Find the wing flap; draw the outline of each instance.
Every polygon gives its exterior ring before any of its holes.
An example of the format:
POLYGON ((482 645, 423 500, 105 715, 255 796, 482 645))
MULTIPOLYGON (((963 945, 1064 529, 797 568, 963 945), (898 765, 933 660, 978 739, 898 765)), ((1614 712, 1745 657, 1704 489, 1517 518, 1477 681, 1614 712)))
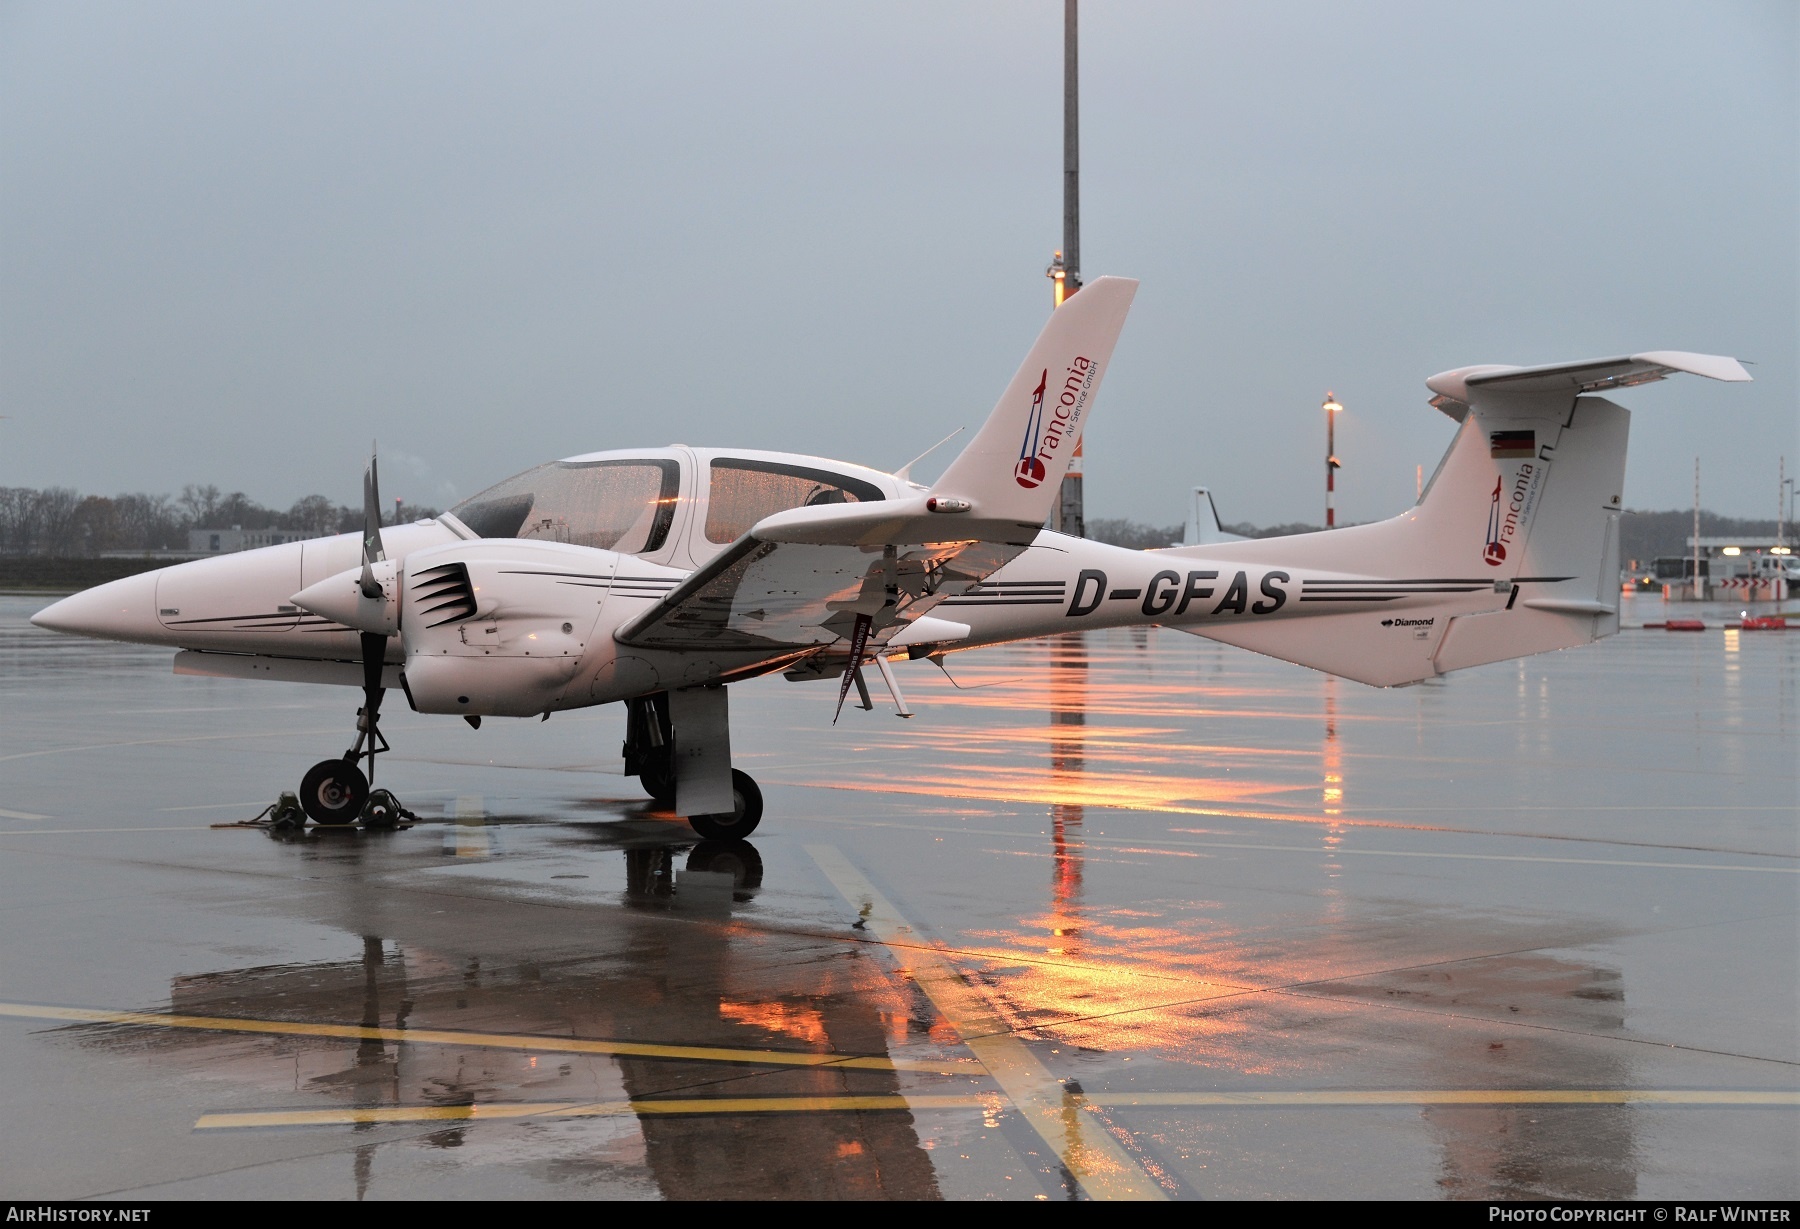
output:
POLYGON ((884 644, 944 599, 967 591, 1022 552, 1024 547, 1001 543, 959 542, 895 547, 761 541, 754 530, 617 634, 618 642, 636 647, 666 649, 728 649, 775 653, 828 645, 846 637, 857 613, 867 613, 877 621, 870 642, 884 644))

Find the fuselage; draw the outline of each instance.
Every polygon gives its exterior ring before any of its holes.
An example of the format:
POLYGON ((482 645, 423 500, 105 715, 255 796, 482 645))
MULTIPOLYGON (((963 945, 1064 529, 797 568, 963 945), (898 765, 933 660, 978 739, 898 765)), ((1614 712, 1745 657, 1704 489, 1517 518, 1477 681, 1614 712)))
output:
MULTIPOLYGON (((790 653, 622 648, 615 637, 765 518, 793 507, 915 498, 925 488, 879 471, 802 454, 671 448, 589 454, 536 467, 483 492, 436 519, 383 529, 387 557, 405 576, 402 629, 387 641, 388 686, 402 686, 421 711, 524 716, 785 669, 795 678, 841 675, 844 646, 828 633, 790 653)), ((1155 623, 1227 638, 1223 625, 1269 624, 1356 608, 1376 610, 1405 628, 1404 608, 1422 602, 1474 611, 1494 605, 1493 585, 1486 578, 1385 582, 1340 572, 1329 550, 1287 551, 1269 563, 1266 543, 1240 541, 1148 551, 1126 549, 1045 531, 982 581, 935 594, 927 615, 877 641, 890 652, 945 653, 1076 630, 1155 623)), ((360 535, 344 534, 190 562, 104 585, 64 600, 37 616, 40 625, 80 634, 175 647, 179 672, 361 685, 358 631, 295 602, 295 595, 359 567, 360 535)), ((1434 638, 1445 622, 1441 613, 1421 624, 1434 638)))

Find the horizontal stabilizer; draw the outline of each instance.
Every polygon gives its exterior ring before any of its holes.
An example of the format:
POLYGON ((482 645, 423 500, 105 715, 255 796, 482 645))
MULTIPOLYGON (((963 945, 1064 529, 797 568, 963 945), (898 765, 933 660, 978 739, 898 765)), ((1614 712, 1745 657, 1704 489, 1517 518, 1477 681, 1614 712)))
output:
POLYGON ((1584 393, 1654 382, 1676 373, 1694 374, 1726 382, 1746 382, 1752 378, 1736 358, 1677 351, 1651 351, 1626 356, 1528 367, 1481 365, 1456 369, 1430 376, 1425 383, 1434 393, 1466 406, 1484 390, 1510 394, 1584 393))

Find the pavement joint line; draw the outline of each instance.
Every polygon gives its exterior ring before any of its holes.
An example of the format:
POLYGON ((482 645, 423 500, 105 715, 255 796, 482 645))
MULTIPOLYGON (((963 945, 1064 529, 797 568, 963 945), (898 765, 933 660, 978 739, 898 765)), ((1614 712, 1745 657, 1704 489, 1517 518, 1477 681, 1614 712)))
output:
MULTIPOLYGON (((1160 845, 1173 848, 1224 849, 1333 856, 1386 857, 1487 861, 1678 870, 1703 870, 1800 875, 1800 866, 1750 866, 1715 863, 1691 863, 1644 860, 1568 858, 1546 856, 1361 849, 1239 842, 1187 841, 1162 838, 1116 838, 1083 833, 1081 842, 1104 848, 1124 848, 1156 852, 1151 846, 1160 845)), ((1018 837, 1025 834, 1017 830, 996 830, 822 819, 815 822, 881 827, 909 827, 913 830, 954 832, 960 835, 1018 837)), ((1422 829, 1436 834, 1490 836, 1496 839, 1539 839, 1498 834, 1465 833, 1439 829, 1422 829)), ((1754 857, 1791 858, 1788 854, 1755 854, 1754 857)))
POLYGON ((925 1072, 943 1074, 977 1074, 981 1068, 968 1059, 931 1060, 873 1056, 665 1044, 411 1028, 402 1029, 352 1025, 124 1011, 0 1002, 0 1017, 53 1020, 82 1024, 109 1024, 272 1035, 332 1037, 350 1040, 477 1047, 541 1053, 574 1053, 787 1067, 925 1072))
POLYGON ((941 948, 917 946, 919 932, 835 846, 807 843, 804 847, 839 893, 861 912, 863 925, 887 946, 890 953, 984 1065, 988 1073, 1088 1194, 1097 1199, 1163 1200, 1169 1195, 1127 1152, 1088 1105, 1056 1078, 998 1016, 986 994, 964 976, 941 948))
POLYGON ((226 741, 234 739, 252 740, 270 738, 292 737, 300 735, 333 733, 332 729, 256 732, 241 732, 132 740, 80 746, 44 748, 0 756, 0 763, 42 756, 114 749, 126 747, 172 745, 205 741, 226 741))
MULTIPOLYGON (((195 1130, 439 1122, 469 1122, 664 1115, 728 1115, 892 1111, 995 1110, 998 1096, 990 1094, 898 1094, 677 1098, 595 1102, 502 1102, 459 1105, 358 1107, 303 1110, 234 1111, 205 1114, 194 1123, 195 1130)), ((1375 1090, 1329 1089, 1095 1094, 1070 1097, 1079 1107, 1113 1111, 1146 1108, 1289 1108, 1420 1107, 1478 1105, 1625 1105, 1771 1108, 1800 1108, 1800 1090, 1613 1089, 1463 1089, 1375 1090)))

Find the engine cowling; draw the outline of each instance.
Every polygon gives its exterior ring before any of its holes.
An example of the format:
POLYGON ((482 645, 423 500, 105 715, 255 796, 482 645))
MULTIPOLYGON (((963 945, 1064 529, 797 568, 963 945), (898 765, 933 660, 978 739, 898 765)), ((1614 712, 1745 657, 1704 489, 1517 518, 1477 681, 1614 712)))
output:
POLYGON ((618 558, 613 552, 548 542, 497 540, 456 543, 409 555, 400 587, 400 632, 406 660, 405 674, 412 702, 422 712, 466 715, 531 716, 551 710, 579 671, 593 641, 618 558))

